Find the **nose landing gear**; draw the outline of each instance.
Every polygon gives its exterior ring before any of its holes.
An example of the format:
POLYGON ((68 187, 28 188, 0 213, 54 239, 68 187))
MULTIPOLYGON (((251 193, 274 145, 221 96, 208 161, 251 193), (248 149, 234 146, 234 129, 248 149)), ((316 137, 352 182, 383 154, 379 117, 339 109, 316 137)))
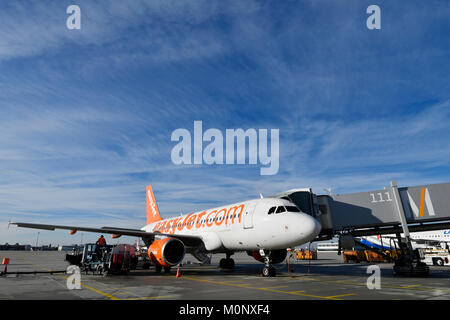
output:
POLYGON ((276 269, 271 265, 270 252, 271 251, 265 250, 260 250, 260 254, 264 259, 265 266, 262 271, 262 275, 265 277, 275 277, 276 275, 276 269))

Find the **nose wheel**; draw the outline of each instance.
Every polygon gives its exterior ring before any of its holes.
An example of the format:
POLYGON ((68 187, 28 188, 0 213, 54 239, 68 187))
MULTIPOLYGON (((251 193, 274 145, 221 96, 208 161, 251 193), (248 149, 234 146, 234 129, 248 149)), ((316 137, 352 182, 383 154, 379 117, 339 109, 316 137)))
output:
POLYGON ((276 275, 276 269, 271 265, 270 252, 271 251, 261 250, 260 249, 260 254, 264 259, 265 266, 262 271, 262 275, 265 277, 275 277, 276 275))
POLYGON ((268 266, 270 267, 265 266, 262 271, 262 275, 265 277, 275 277, 276 275, 276 269, 272 266, 268 266))

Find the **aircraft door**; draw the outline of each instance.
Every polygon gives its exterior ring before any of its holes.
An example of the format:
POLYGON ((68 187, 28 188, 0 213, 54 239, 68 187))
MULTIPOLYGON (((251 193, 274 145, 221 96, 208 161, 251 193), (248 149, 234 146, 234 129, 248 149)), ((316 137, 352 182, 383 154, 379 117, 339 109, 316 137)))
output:
POLYGON ((256 203, 250 203, 245 207, 244 216, 244 229, 248 229, 253 228, 253 214, 255 209, 256 203))

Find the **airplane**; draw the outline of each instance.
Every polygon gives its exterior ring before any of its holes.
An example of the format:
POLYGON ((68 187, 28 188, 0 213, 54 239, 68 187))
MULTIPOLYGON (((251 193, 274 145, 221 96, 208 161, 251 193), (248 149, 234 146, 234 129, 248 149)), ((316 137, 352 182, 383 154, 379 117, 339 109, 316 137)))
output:
MULTIPOLYGON (((418 248, 426 248, 430 246, 440 246, 445 249, 449 246, 450 238, 450 230, 437 230, 435 231, 430 231, 414 232, 410 233, 410 238, 412 243, 413 249, 418 248)), ((397 239, 396 235, 392 234, 386 234, 381 237, 379 236, 365 236, 360 238, 361 243, 365 244, 374 248, 383 249, 389 249, 392 247, 398 246, 397 239)), ((404 238, 403 234, 402 232, 401 237, 404 238)))
POLYGON ((220 269, 235 269, 234 260, 230 258, 234 252, 246 251, 248 255, 265 264, 261 274, 265 277, 272 277, 277 274, 272 264, 283 262, 287 254, 287 248, 294 247, 311 241, 317 237, 321 230, 321 225, 316 219, 300 210, 295 204, 288 200, 276 198, 261 198, 191 213, 167 219, 162 219, 150 184, 146 189, 147 224, 140 229, 130 229, 111 227, 94 228, 84 227, 37 224, 17 222, 11 223, 20 227, 50 230, 61 229, 70 230, 70 234, 74 234, 78 231, 112 234, 111 238, 117 238, 123 235, 140 237, 148 248, 148 256, 154 264, 156 272, 170 272, 171 267, 179 265, 183 260, 186 253, 190 253, 201 262, 209 258, 206 254, 215 253, 225 253, 226 258, 220 260, 220 269))

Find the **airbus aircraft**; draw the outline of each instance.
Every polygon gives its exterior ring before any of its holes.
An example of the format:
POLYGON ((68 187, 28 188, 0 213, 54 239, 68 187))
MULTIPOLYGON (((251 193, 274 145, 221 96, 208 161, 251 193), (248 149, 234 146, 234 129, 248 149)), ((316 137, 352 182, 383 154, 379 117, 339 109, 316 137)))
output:
POLYGON ((306 243, 316 238, 321 229, 320 223, 308 214, 302 212, 289 200, 274 198, 262 198, 196 212, 167 219, 162 219, 159 212, 151 186, 146 188, 147 210, 147 223, 142 229, 130 229, 110 227, 94 228, 24 223, 19 222, 11 223, 21 227, 50 230, 61 229, 70 230, 70 234, 74 234, 78 231, 112 234, 112 238, 117 238, 123 235, 141 237, 148 249, 148 255, 154 264, 157 272, 161 272, 162 268, 168 273, 171 267, 181 263, 186 253, 190 253, 200 261, 206 261, 208 253, 226 253, 226 258, 220 260, 220 267, 224 269, 234 269, 234 260, 230 258, 233 253, 239 251, 245 251, 259 261, 265 264, 262 273, 264 277, 275 276, 275 269, 271 264, 280 263, 285 259, 287 253, 286 248, 293 247, 306 243))

